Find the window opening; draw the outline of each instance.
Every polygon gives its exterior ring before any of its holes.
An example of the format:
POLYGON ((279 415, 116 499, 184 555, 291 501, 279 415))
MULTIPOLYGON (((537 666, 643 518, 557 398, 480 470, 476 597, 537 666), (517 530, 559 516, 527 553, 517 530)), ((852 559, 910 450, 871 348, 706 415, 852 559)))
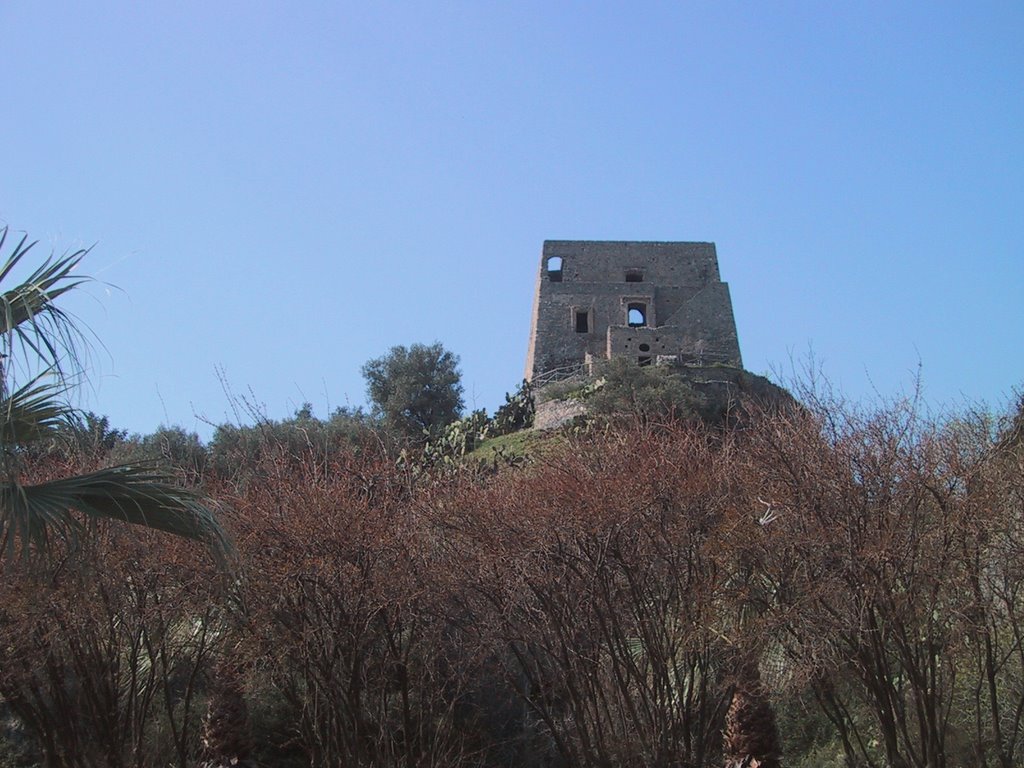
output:
POLYGON ((647 325, 646 316, 646 305, 642 303, 629 303, 627 310, 627 322, 630 327, 643 327, 647 325))
POLYGON ((641 271, 637 270, 628 270, 625 275, 625 281, 628 283, 639 283, 643 281, 643 276, 641 271))
POLYGON ((547 262, 547 269, 549 281, 554 282, 562 282, 562 271, 563 261, 562 257, 555 256, 549 258, 547 262))
POLYGON ((650 350, 650 345, 646 343, 643 343, 639 345, 639 350, 642 352, 649 352, 650 350))
POLYGON ((577 333, 589 333, 589 313, 586 311, 581 311, 577 310, 575 313, 575 329, 577 333))

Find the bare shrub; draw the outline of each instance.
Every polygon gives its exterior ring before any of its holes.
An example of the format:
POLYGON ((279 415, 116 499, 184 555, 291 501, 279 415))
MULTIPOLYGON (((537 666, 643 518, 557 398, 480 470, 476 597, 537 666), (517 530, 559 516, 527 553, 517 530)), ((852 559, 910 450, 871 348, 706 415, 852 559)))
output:
POLYGON ((286 473, 267 466, 254 475, 268 480, 250 482, 233 503, 240 558, 245 574, 242 598, 246 620, 246 652, 253 668, 265 670, 274 691, 287 703, 287 728, 313 765, 455 765, 472 760, 464 737, 452 724, 460 671, 452 661, 445 605, 448 592, 444 563, 439 562, 409 500, 409 488, 386 454, 365 452, 337 454, 315 465, 294 461, 286 473))
POLYGON ((205 557, 181 543, 103 528, 90 535, 86 551, 62 552, 45 564, 3 564, 4 599, 0 612, 0 694, 36 743, 46 766, 151 766, 173 764, 185 768, 195 749, 203 668, 217 641, 220 616, 216 604, 217 581, 205 565, 205 557))
POLYGON ((528 474, 508 474, 474 495, 469 489, 445 513, 466 579, 474 581, 477 602, 467 609, 507 683, 527 707, 519 728, 524 749, 578 766, 656 766, 701 765, 718 754, 727 693, 720 681, 723 647, 714 622, 722 576, 710 557, 726 495, 728 451, 703 429, 679 427, 657 431, 637 427, 573 445, 528 474))
POLYGON ((752 504, 763 510, 759 526, 748 523, 740 562, 748 562, 761 581, 763 638, 774 638, 785 650, 793 689, 805 684, 836 729, 849 765, 938 766, 986 762, 989 756, 1008 766, 1019 749, 1021 713, 1019 651, 1019 572, 1006 550, 1019 531, 1019 515, 1005 499, 1006 481, 991 477, 995 459, 991 431, 970 419, 925 419, 911 400, 864 413, 832 401, 818 401, 812 410, 779 415, 750 433, 743 480, 752 504))

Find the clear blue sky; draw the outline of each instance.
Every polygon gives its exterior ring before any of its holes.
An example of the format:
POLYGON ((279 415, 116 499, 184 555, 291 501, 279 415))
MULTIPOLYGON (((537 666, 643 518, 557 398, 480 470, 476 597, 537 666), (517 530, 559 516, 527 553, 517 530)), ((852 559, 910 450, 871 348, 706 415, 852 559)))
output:
POLYGON ((1024 5, 1020 2, 632 2, 114 3, 5 0, 0 6, 0 82, 6 107, 0 125, 0 222, 40 240, 40 254, 96 244, 84 270, 116 288, 95 285, 68 304, 100 340, 83 404, 131 431, 150 432, 163 421, 210 434, 205 423, 235 419, 218 370, 236 394, 252 393, 271 418, 285 417, 308 399, 317 414, 365 399, 360 365, 393 345, 439 340, 461 357, 468 406, 495 408, 522 377, 535 275, 544 239, 714 240, 723 277, 730 285, 745 364, 756 373, 785 367, 812 348, 827 374, 853 398, 894 395, 909 385, 920 360, 926 395, 931 403, 1003 402, 1024 379, 1020 340, 1024 325, 1024 5))

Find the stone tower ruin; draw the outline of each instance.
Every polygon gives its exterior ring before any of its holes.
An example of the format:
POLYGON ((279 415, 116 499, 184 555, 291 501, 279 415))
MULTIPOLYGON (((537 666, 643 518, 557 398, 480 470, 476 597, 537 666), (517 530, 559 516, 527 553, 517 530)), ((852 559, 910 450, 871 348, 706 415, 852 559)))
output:
POLYGON ((728 286, 720 279, 715 244, 698 242, 565 241, 545 241, 539 270, 525 374, 534 383, 589 368, 595 360, 626 357, 642 365, 671 363, 704 365, 715 363, 743 367, 728 286))

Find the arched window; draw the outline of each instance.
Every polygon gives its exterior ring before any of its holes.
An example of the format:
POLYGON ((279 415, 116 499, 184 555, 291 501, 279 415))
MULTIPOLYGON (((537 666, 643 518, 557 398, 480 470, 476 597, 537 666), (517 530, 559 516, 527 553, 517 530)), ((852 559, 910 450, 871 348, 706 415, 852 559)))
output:
POLYGON ((562 257, 554 256, 547 259, 547 272, 549 281, 554 282, 562 282, 562 269, 563 261, 562 257))
POLYGON ((647 325, 646 314, 646 305, 642 303, 629 303, 627 310, 627 322, 630 327, 643 327, 647 325))

